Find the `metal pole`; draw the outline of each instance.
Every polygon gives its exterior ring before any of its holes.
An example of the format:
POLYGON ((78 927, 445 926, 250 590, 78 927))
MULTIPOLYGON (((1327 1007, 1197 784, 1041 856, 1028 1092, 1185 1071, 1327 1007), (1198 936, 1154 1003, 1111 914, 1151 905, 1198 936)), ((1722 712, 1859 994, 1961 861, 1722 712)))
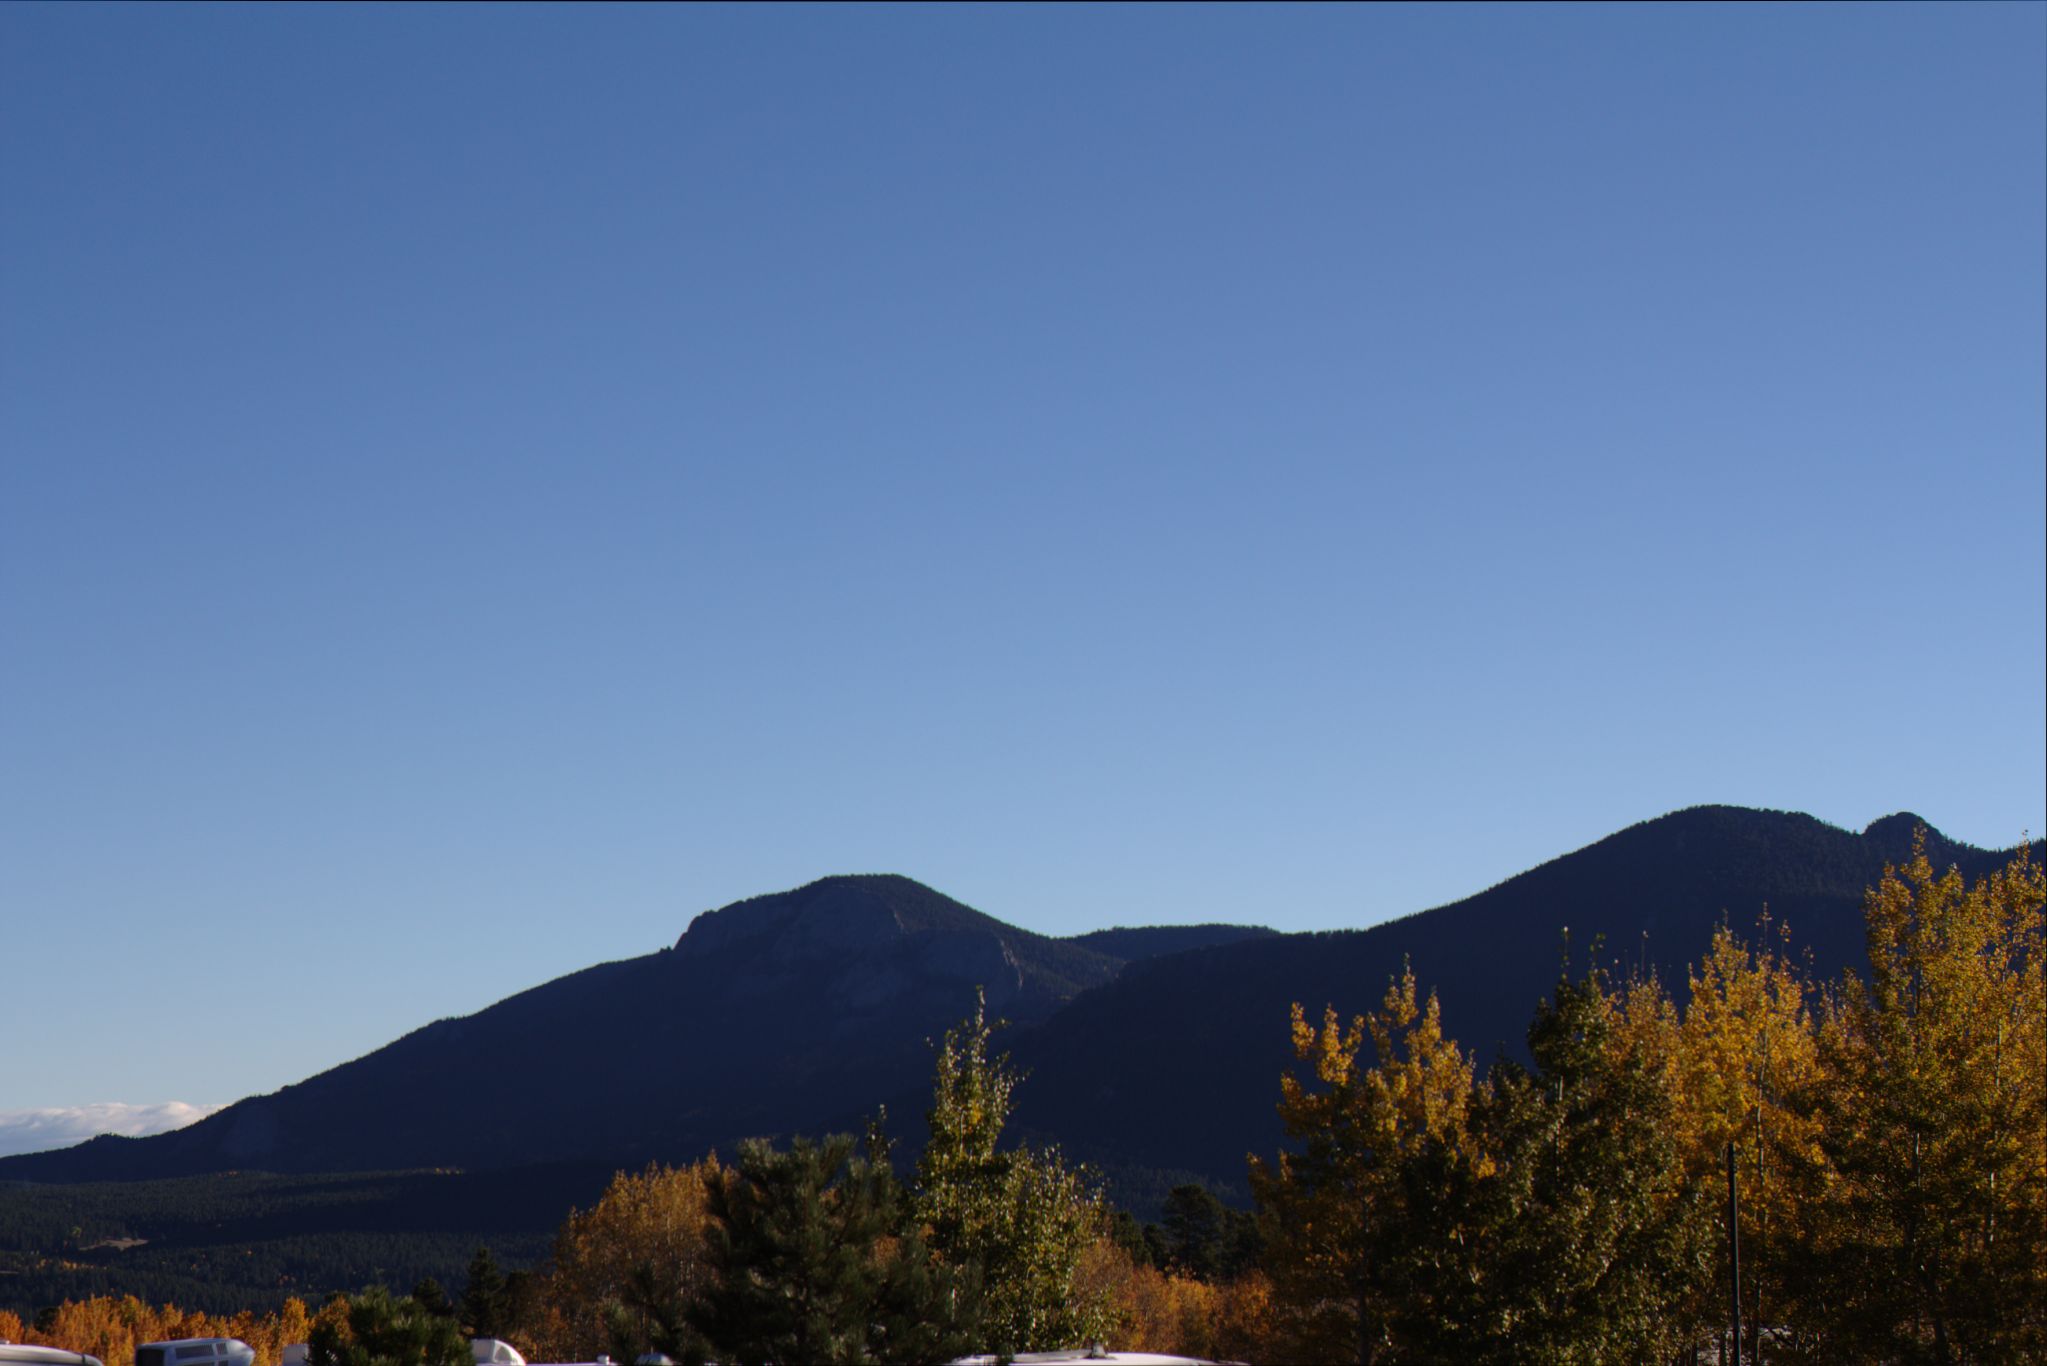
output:
POLYGON ((1732 1287, 1732 1366, 1741 1366, 1741 1346, 1742 1340, 1740 1270, 1738 1230, 1738 1210, 1736 1186, 1734 1143, 1729 1141, 1726 1148, 1727 1183, 1728 1187, 1727 1225, 1732 1287))

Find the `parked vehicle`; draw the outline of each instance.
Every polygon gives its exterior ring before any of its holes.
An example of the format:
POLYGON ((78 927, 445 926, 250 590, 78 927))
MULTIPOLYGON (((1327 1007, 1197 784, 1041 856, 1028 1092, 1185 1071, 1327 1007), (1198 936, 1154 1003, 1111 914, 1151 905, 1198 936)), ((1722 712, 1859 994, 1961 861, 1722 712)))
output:
POLYGON ((142 1344, 136 1348, 135 1366, 255 1366, 256 1353, 250 1345, 238 1339, 226 1338, 195 1338, 142 1344))
POLYGON ((21 1345, 0 1339, 0 1366, 104 1366, 97 1357, 50 1347, 21 1345))

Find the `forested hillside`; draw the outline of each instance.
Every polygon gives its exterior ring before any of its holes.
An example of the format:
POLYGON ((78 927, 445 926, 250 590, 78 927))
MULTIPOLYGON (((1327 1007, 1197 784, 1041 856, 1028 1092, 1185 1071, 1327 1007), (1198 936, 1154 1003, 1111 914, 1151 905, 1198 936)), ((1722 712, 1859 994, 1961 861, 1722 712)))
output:
POLYGON ((594 1201, 611 1176, 610 1166, 540 1167, 468 1174, 444 1171, 303 1176, 239 1173, 140 1182, 0 1185, 0 1307, 26 1315, 68 1299, 127 1294, 216 1313, 275 1309, 291 1296, 312 1301, 374 1281, 408 1287, 423 1276, 456 1277, 480 1243, 490 1245, 517 1266, 539 1260, 548 1234, 569 1207, 594 1201))

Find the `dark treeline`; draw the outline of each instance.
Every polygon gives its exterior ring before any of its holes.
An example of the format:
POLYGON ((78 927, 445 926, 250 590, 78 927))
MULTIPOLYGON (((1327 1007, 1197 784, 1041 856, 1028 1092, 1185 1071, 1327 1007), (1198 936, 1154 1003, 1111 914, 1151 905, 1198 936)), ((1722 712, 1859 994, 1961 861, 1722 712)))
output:
POLYGON ((421 1276, 458 1279, 478 1243, 488 1243, 517 1264, 541 1259, 563 1210, 595 1199, 612 1175, 607 1166, 590 1164, 472 1173, 426 1171, 309 1176, 242 1173, 152 1181, 54 1185, 12 1183, 0 1190, 0 1307, 25 1317, 66 1300, 119 1293, 215 1313, 277 1309, 291 1296, 318 1302, 335 1290, 352 1290, 372 1279, 402 1289, 421 1276))
POLYGON ((380 1234, 341 1233, 251 1242, 224 1242, 195 1246, 95 1250, 87 1261, 63 1256, 20 1257, 0 1273, 0 1306, 29 1322, 62 1303, 104 1296, 133 1296, 152 1304, 174 1304, 213 1314, 230 1314, 242 1309, 272 1312, 294 1298, 318 1304, 337 1290, 358 1288, 367 1281, 408 1287, 424 1278, 456 1280, 481 1240, 500 1250, 509 1263, 539 1262, 549 1246, 545 1236, 505 1237, 488 1233, 404 1233, 380 1234))

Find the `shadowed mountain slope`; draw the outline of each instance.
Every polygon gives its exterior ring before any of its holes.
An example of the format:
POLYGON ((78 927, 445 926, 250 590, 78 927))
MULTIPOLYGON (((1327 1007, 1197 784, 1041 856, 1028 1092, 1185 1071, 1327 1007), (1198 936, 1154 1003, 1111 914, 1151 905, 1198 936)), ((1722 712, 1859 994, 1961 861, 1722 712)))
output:
POLYGON ((789 1133, 870 1108, 929 1069, 926 1041, 971 1011, 976 987, 985 987, 991 1009, 1026 1026, 1041 1021, 1080 990, 1108 982, 1121 962, 1082 945, 1012 928, 902 876, 831 877, 790 892, 754 898, 697 917, 672 949, 586 969, 515 995, 469 1017, 440 1020, 364 1057, 272 1094, 246 1099, 187 1129, 143 1139, 101 1138, 68 1150, 0 1159, 0 1179, 127 1180, 240 1169, 299 1172, 491 1167, 596 1160, 622 1165, 688 1157, 747 1135, 789 1133))
MULTIPOLYGON (((1422 986, 1440 994, 1445 1029, 1486 1065, 1503 1051, 1520 1057, 1533 1008, 1553 991, 1563 962, 1566 926, 1575 971, 1587 967, 1598 939, 1600 963, 1653 964, 1676 991, 1722 921, 1753 940, 1764 906, 1824 977, 1864 963, 1862 892, 1910 856, 1915 815, 1887 816, 1858 835, 1796 813, 1702 806, 1647 821, 1453 904, 1363 930, 1257 938, 1133 964, 1111 985, 1085 993, 1037 1030, 1016 1034, 1009 1046, 1032 1079, 1018 1091, 1018 1126, 1109 1170, 1189 1170, 1241 1191, 1246 1152, 1275 1152, 1282 1136, 1275 1111, 1280 1073, 1290 1065, 1289 1009, 1300 1001, 1313 1021, 1332 1003, 1344 1018, 1376 1008, 1391 978, 1410 960, 1422 986)), ((1949 841, 1935 833, 1927 841, 1935 866, 1958 865, 1972 878, 2002 866, 2010 857, 1949 841)))

